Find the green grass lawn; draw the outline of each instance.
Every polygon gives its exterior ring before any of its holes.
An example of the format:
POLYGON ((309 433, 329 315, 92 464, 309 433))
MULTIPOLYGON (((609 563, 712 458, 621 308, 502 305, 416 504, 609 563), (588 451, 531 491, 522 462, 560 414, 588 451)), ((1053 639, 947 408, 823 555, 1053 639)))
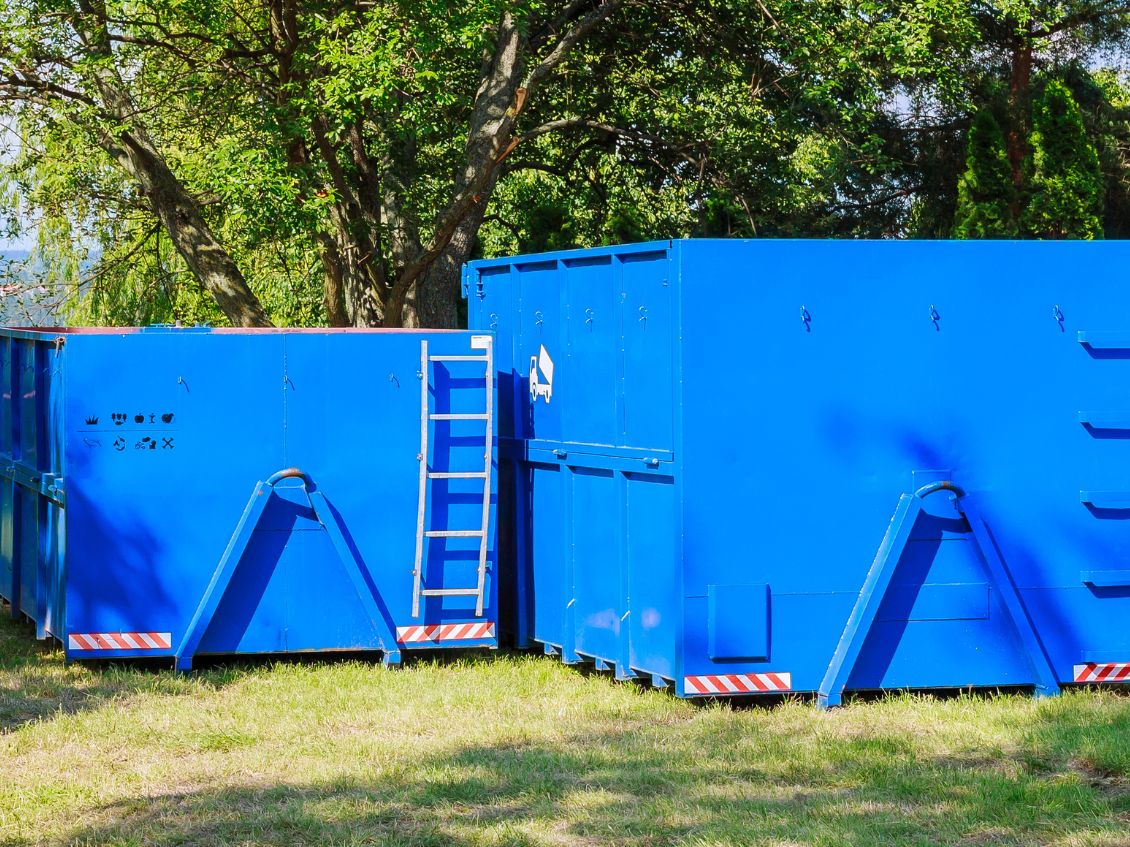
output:
POLYGON ((231 845, 237 844, 544 845, 646 844, 729 845, 1021 844, 1130 845, 1130 698, 1085 691, 1038 703, 1026 697, 931 699, 903 695, 820 714, 805 702, 760 709, 697 704, 581 672, 538 656, 480 655, 442 663, 410 663, 397 671, 362 662, 245 665, 179 676, 167 671, 66 666, 55 648, 33 642, 28 626, 0 622, 0 844, 231 845))

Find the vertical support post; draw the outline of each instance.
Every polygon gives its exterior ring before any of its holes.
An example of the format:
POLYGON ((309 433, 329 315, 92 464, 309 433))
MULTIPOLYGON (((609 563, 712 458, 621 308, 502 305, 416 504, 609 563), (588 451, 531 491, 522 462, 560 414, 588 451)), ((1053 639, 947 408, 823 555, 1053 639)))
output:
POLYGON ((428 473, 429 385, 430 367, 429 363, 428 340, 421 340, 421 356, 419 376, 421 383, 420 450, 418 455, 419 467, 418 508, 416 531, 416 541, 413 574, 413 589, 412 618, 419 618, 422 581, 422 567, 425 538, 426 497, 428 473))

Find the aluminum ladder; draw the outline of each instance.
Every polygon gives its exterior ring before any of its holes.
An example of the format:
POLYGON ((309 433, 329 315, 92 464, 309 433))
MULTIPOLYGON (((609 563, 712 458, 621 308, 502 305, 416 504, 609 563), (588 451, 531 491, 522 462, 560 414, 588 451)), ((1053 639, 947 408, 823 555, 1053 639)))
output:
POLYGON ((412 618, 419 618, 421 597, 472 596, 476 598, 475 617, 483 616, 485 584, 488 555, 488 536, 490 516, 493 442, 493 338, 488 335, 473 335, 470 348, 483 351, 481 355, 429 355, 428 340, 421 341, 420 371, 421 399, 418 506, 413 586, 412 618), (480 362, 485 370, 485 410, 480 413, 432 413, 429 404, 432 364, 438 362, 480 362), (433 471, 429 464, 429 429, 432 421, 463 421, 483 421, 485 428, 483 466, 482 471, 446 472, 433 471), (483 487, 480 527, 472 529, 425 529, 427 511, 429 479, 481 479, 483 487), (463 588, 424 588, 424 550, 428 538, 448 538, 453 537, 480 538, 476 586, 463 588))

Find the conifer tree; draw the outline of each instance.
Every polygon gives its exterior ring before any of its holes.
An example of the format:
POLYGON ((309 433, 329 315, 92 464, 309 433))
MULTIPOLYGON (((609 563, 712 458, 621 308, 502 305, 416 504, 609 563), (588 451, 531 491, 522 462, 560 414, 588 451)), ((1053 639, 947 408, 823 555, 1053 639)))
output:
POLYGON ((996 119, 988 107, 983 107, 976 114, 968 134, 966 168, 958 183, 958 200, 953 237, 963 239, 1017 237, 1018 231, 1014 204, 1016 193, 1012 180, 1004 135, 996 119))
POLYGON ((1031 195, 1024 217, 1025 230, 1034 237, 1053 239, 1101 239, 1104 184, 1096 149, 1087 135, 1079 108, 1068 87, 1060 80, 1050 80, 1033 105, 1031 145, 1032 159, 1031 195))

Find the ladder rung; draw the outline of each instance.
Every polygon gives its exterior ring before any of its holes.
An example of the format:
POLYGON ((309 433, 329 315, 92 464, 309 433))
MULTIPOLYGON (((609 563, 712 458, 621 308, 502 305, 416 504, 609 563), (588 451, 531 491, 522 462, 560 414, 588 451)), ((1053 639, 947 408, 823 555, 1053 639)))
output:
POLYGON ((485 533, 481 530, 434 530, 424 532, 425 537, 482 537, 485 533))
POLYGON ((421 589, 421 596, 478 596, 479 593, 477 588, 452 588, 450 589, 421 589))
POLYGON ((433 362, 483 362, 484 364, 488 361, 485 356, 465 355, 438 355, 436 356, 430 356, 429 360, 433 362))
POLYGON ((428 477, 434 479, 486 479, 486 471, 483 472, 429 472, 428 477))
POLYGON ((441 413, 428 415, 431 420, 447 420, 451 421, 458 420, 488 420, 489 416, 484 413, 465 414, 463 413, 441 413))

